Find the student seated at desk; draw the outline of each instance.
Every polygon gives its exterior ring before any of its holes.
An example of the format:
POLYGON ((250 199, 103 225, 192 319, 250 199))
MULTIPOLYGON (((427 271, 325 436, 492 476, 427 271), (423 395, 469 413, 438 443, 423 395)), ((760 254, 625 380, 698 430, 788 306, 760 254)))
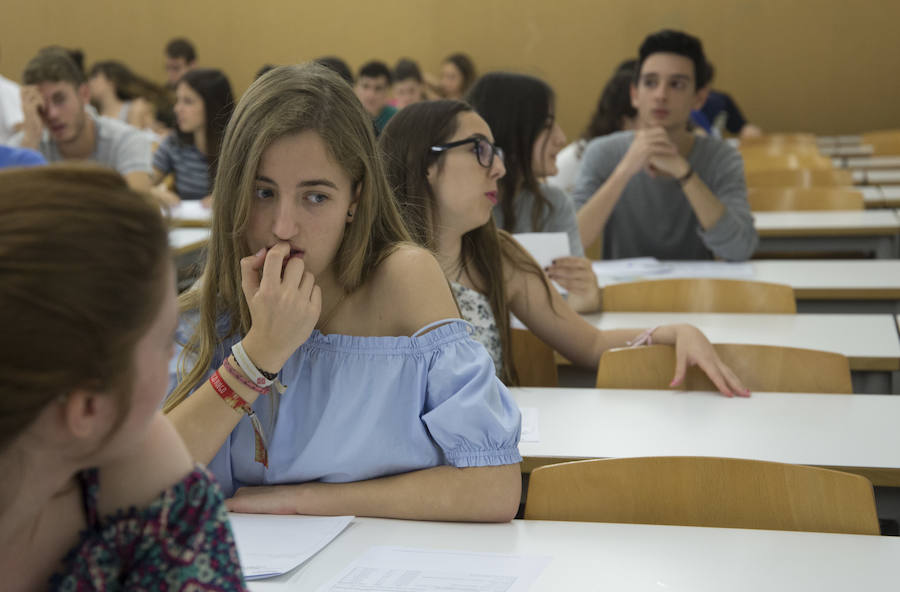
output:
POLYGON ((196 288, 181 296, 183 319, 178 338, 181 360, 173 360, 172 377, 180 380, 165 407, 196 459, 206 462, 231 496, 229 508, 241 512, 357 515, 431 520, 508 521, 515 515, 520 498, 519 411, 496 375, 488 352, 470 337, 435 257, 411 242, 384 175, 370 119, 348 85, 336 74, 318 65, 278 67, 254 82, 237 105, 223 143, 213 202, 214 213, 206 268, 196 288))
POLYGON ((508 233, 497 230, 491 214, 499 179, 506 173, 501 153, 494 143, 490 127, 464 102, 442 100, 411 105, 398 113, 385 130, 380 141, 389 181, 396 193, 405 221, 418 242, 434 251, 460 305, 464 317, 474 325, 474 335, 491 352, 498 375, 510 385, 517 382, 510 354, 509 313, 515 314, 534 334, 575 363, 595 369, 604 350, 634 342, 675 344, 678 362, 673 384, 683 379, 686 364, 695 364, 704 369, 723 394, 749 395, 728 367, 721 363, 704 334, 689 325, 662 326, 648 331, 632 330, 598 331, 572 310, 551 286, 536 263, 508 233))
POLYGON ((22 102, 24 117, 23 130, 13 138, 10 144, 39 151, 50 163, 65 160, 90 160, 112 168, 123 175, 131 188, 139 190, 150 190, 151 141, 145 134, 123 122, 96 115, 88 110, 89 90, 84 73, 65 50, 53 47, 42 50, 27 63, 23 76, 22 102))
POLYGON ((221 490, 206 469, 194 464, 173 427, 158 410, 165 395, 167 371, 177 319, 174 272, 167 243, 168 233, 157 206, 145 196, 129 190, 117 174, 70 164, 0 172, 0 320, 5 332, 0 359, 0 504, 0 567, 4 574, 4 590, 245 590, 221 490))
POLYGON ((234 101, 230 84, 224 73, 219 70, 206 68, 189 70, 176 85, 175 113, 177 121, 177 131, 166 137, 153 155, 153 183, 158 184, 168 174, 175 173, 175 193, 160 185, 154 188, 154 195, 167 205, 175 205, 182 200, 202 200, 205 205, 209 204, 212 184, 224 131, 234 107, 234 101))
POLYGON ((467 100, 492 130, 499 146, 504 147, 506 174, 498 180, 499 190, 494 197, 493 215, 498 227, 511 233, 534 232, 564 232, 568 234, 571 256, 557 258, 547 270, 549 276, 569 291, 569 304, 578 312, 590 312, 600 309, 600 290, 590 262, 584 256, 574 205, 570 197, 561 189, 541 183, 539 179, 556 173, 556 155, 565 144, 566 138, 555 118, 555 96, 549 85, 534 77, 511 73, 495 72, 484 75, 469 92, 467 100))
POLYGON ((688 130, 691 109, 698 109, 706 99, 708 70, 700 41, 685 33, 667 30, 648 36, 640 47, 637 78, 631 92, 638 122, 637 131, 626 131, 595 139, 586 148, 573 197, 578 209, 578 222, 583 243, 591 246, 602 233, 604 258, 651 256, 661 259, 703 260, 715 257, 735 261, 746 260, 752 255, 758 240, 747 200, 742 160, 738 151, 717 138, 696 136, 688 130))

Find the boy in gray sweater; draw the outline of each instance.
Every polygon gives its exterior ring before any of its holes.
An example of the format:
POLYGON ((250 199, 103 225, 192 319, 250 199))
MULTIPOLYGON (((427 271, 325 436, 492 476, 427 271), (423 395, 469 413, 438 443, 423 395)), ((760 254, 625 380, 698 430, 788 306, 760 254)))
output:
POLYGON ((705 101, 709 72, 700 41, 684 33, 666 30, 648 37, 640 47, 638 77, 632 88, 632 101, 638 112, 636 132, 622 132, 595 139, 586 148, 573 196, 578 212, 578 223, 583 245, 590 245, 603 233, 605 258, 648 256, 671 260, 720 258, 735 261, 750 259, 758 241, 747 201, 742 159, 735 149, 720 140, 694 135, 688 128, 691 110, 700 108, 705 101))

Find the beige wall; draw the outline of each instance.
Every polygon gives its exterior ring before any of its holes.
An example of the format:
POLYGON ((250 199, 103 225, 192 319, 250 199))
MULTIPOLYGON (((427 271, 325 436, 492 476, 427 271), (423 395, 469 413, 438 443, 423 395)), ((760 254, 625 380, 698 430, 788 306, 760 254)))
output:
POLYGON ((748 118, 767 129, 841 133, 900 126, 900 42, 896 31, 900 16, 900 1, 888 0, 405 0, 303 2, 294 0, 157 0, 146 2, 99 0, 64 1, 32 0, 5 7, 0 26, 0 73, 17 80, 26 61, 38 48, 53 43, 83 48, 89 62, 117 57, 151 78, 163 79, 161 48, 170 37, 183 34, 196 42, 202 64, 225 69, 238 93, 244 90, 262 63, 289 63, 331 53, 343 56, 354 68, 372 56, 391 62, 404 55, 415 57, 426 70, 436 71, 442 55, 460 49, 473 55, 480 70, 510 69, 543 76, 558 92, 558 117, 569 136, 577 134, 588 119, 607 75, 620 60, 633 55, 645 33, 665 27, 683 28, 701 37, 718 71, 716 85, 735 96, 748 118))

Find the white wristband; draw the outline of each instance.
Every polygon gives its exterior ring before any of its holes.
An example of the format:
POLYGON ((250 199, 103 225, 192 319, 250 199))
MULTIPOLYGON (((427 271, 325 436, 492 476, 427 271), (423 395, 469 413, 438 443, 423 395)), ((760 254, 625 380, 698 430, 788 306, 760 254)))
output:
POLYGON ((259 370, 248 356, 242 345, 242 342, 239 341, 232 346, 232 352, 239 367, 250 380, 261 387, 266 387, 270 386, 274 383, 278 391, 283 393, 286 387, 277 379, 271 380, 262 375, 259 370))

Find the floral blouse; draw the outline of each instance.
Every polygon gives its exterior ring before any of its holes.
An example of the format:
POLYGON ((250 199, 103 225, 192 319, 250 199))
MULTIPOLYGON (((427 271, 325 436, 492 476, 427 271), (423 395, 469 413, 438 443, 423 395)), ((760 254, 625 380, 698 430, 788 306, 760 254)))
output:
POLYGON ((494 362, 495 373, 499 374, 502 364, 502 349, 499 331, 496 324, 494 315, 488 298, 484 294, 451 280, 450 285, 459 306, 462 317, 473 326, 472 338, 485 347, 494 362))
POLYGON ((147 507, 124 510, 105 518, 98 515, 99 472, 96 468, 83 471, 78 476, 87 523, 79 542, 63 560, 63 570, 51 578, 49 589, 61 591, 147 591, 152 590, 185 591, 242 591, 246 590, 221 490, 208 471, 199 465, 180 482, 163 492, 147 507))

